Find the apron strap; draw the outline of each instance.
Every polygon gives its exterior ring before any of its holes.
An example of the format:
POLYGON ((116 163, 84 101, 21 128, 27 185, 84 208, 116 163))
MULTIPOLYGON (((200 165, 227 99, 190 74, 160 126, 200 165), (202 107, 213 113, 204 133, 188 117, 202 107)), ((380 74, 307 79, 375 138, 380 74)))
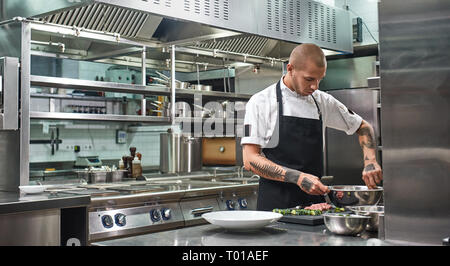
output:
POLYGON ((319 120, 322 121, 322 114, 317 102, 314 96, 311 94, 311 96, 313 99, 317 108, 319 116, 319 120))
MULTIPOLYGON (((280 84, 281 80, 279 80, 276 85, 276 94, 278 106, 279 112, 279 117, 282 117, 283 115, 283 106, 282 97, 281 88, 280 84)), ((318 111, 319 116, 319 120, 322 121, 322 114, 318 104, 314 96, 311 93, 311 97, 313 98, 315 104, 318 111)), ((281 120, 282 119, 278 120, 281 121, 281 120)))
POLYGON ((282 117, 283 115, 283 105, 282 98, 280 82, 282 81, 278 81, 276 85, 276 94, 278 106, 279 113, 279 117, 282 117))

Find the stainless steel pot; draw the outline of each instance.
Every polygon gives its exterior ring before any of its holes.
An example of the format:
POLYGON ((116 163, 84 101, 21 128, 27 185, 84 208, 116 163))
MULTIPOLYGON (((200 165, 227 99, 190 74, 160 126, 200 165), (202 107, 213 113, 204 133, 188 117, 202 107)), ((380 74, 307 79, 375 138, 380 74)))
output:
MULTIPOLYGON (((175 117, 190 117, 192 116, 191 109, 188 103, 184 102, 176 102, 175 107, 176 111, 175 112, 175 117)), ((161 108, 160 104, 162 104, 162 110, 154 110, 153 112, 161 113, 163 117, 170 117, 171 109, 171 104, 170 102, 166 102, 162 103, 157 101, 153 101, 149 103, 157 108, 161 108)))
POLYGON ((178 81, 176 79, 175 85, 176 83, 175 88, 178 89, 189 89, 190 85, 188 82, 184 82, 178 81))
POLYGON ((168 173, 189 172, 201 170, 202 166, 201 138, 196 138, 168 132, 170 133, 161 133, 160 138, 160 171, 163 173, 168 173))
MULTIPOLYGON (((162 78, 159 78, 153 77, 153 79, 165 85, 170 87, 171 85, 171 78, 157 71, 155 72, 162 78)), ((188 82, 184 82, 176 80, 175 81, 175 88, 178 89, 189 89, 190 85, 188 82)))
POLYGON ((210 85, 203 85, 201 89, 204 91, 212 91, 212 88, 214 88, 210 85))
POLYGON ((190 88, 194 90, 201 91, 203 90, 203 86, 205 85, 199 84, 192 84, 190 88))

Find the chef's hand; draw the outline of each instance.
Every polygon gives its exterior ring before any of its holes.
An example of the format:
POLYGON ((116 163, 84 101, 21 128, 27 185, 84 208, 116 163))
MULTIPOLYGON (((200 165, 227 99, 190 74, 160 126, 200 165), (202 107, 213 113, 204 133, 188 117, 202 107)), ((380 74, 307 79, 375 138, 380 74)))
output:
POLYGON ((362 173, 362 178, 368 188, 371 189, 376 188, 376 187, 378 183, 379 185, 383 178, 382 174, 382 170, 380 166, 375 160, 370 160, 372 161, 365 161, 365 166, 362 173))
POLYGON ((308 194, 313 195, 323 195, 329 193, 329 188, 321 183, 319 178, 313 175, 305 173, 301 173, 297 184, 298 184, 300 188, 308 194))

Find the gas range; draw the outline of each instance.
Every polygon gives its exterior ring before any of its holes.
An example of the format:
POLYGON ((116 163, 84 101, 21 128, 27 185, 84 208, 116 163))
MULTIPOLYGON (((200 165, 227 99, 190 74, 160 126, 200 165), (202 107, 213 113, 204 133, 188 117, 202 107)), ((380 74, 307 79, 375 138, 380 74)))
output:
POLYGON ((89 243, 140 234, 169 230, 193 225, 206 223, 201 214, 214 211, 229 210, 256 209, 256 202, 258 183, 225 182, 207 179, 203 180, 196 179, 178 178, 180 179, 135 181, 124 183, 85 185, 86 190, 77 190, 69 193, 91 193, 91 203, 88 208, 89 216, 89 243))

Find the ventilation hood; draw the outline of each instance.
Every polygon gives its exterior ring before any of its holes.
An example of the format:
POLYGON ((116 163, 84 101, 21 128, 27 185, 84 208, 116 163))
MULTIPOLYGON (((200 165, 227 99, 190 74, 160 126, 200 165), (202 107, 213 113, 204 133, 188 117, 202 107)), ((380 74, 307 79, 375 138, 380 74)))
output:
MULTIPOLYGON (((3 0, 1 13, 3 20, 18 16, 36 19, 42 22, 117 34, 128 39, 147 42, 154 42, 166 45, 172 44, 211 50, 218 50, 266 57, 287 58, 292 48, 299 43, 310 42, 326 49, 347 53, 353 52, 351 19, 348 12, 342 9, 307 0, 143 0, 37 0, 30 1, 22 0, 3 0)), ((71 47, 69 42, 67 49, 105 50, 105 47, 96 47, 89 43, 76 43, 77 47, 71 47)))

